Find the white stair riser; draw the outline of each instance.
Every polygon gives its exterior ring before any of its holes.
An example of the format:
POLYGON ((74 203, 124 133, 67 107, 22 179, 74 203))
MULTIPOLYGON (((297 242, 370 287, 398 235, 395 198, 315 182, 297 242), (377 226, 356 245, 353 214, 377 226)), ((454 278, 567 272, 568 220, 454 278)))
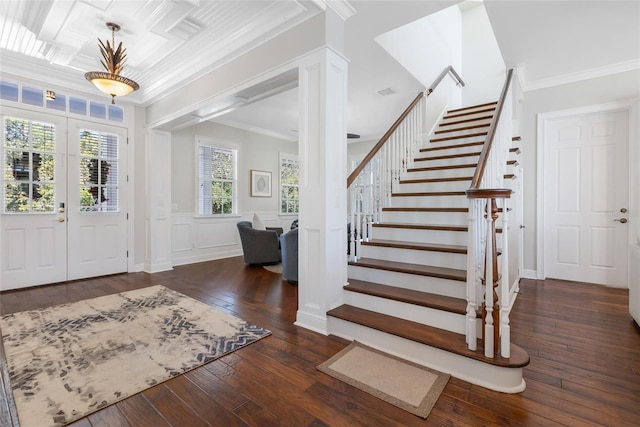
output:
POLYGON ((401 183, 398 187, 397 193, 429 192, 466 191, 469 187, 472 180, 465 180, 463 181, 453 181, 431 182, 407 183, 401 183))
POLYGON ((448 373, 455 377, 489 389, 506 393, 518 393, 524 390, 526 385, 523 379, 523 368, 504 368, 487 364, 477 360, 461 356, 413 341, 329 316, 327 321, 329 333, 350 340, 356 340, 365 344, 383 351, 442 372, 448 373))
MULTIPOLYGON (((436 127, 434 131, 448 130, 453 129, 464 127, 478 126, 484 124, 490 124, 492 119, 479 119, 461 123, 453 124, 447 124, 449 123, 461 120, 465 118, 461 117, 456 119, 449 119, 444 121, 436 127)), ((435 135, 443 135, 441 134, 433 134, 428 136, 432 137, 435 135)), ((477 128, 487 130, 488 127, 477 128)))
POLYGON ((468 212, 411 212, 383 211, 381 217, 381 222, 409 223, 410 224, 439 224, 462 225, 467 225, 468 221, 468 212))
MULTIPOLYGON (((465 146, 461 147, 453 146, 450 148, 434 150, 422 151, 418 152, 415 157, 422 157, 442 155, 460 154, 462 153, 477 152, 482 149, 482 145, 474 145, 472 146, 465 146)), ((464 143, 457 141, 449 141, 448 140, 449 144, 444 144, 443 146, 453 145, 458 143, 462 144, 464 143)), ((482 140, 477 137, 473 139, 465 142, 478 142, 482 140)), ((435 148, 431 146, 423 147, 424 148, 435 148)))
MULTIPOLYGON (((467 135, 462 135, 453 139, 443 139, 446 138, 450 138, 452 135, 433 135, 430 139, 428 145, 419 148, 434 148, 440 146, 447 146, 452 145, 465 144, 475 142, 484 141, 486 137, 485 135, 477 135, 469 134, 467 135)), ((467 147, 459 147, 462 149, 467 147)))
POLYGON ((361 308, 383 314, 419 323, 462 334, 465 334, 466 327, 465 323, 466 319, 465 315, 458 314, 421 306, 364 294, 355 292, 345 292, 345 304, 361 308))
POLYGON ((373 227, 373 236, 376 239, 411 242, 426 242, 439 244, 458 245, 467 245, 467 232, 434 230, 423 230, 396 228, 379 227, 373 227))
MULTIPOLYGON (((476 123, 469 124, 463 123, 465 124, 452 125, 447 127, 434 129, 438 132, 445 130, 448 132, 438 133, 434 133, 430 135, 430 140, 439 138, 448 137, 458 137, 475 134, 484 133, 488 133, 489 126, 479 126, 482 124, 489 123, 489 120, 484 120, 483 123, 476 122, 476 123), (474 126, 472 129, 454 130, 455 129, 466 128, 474 126)), ((484 138, 487 135, 475 136, 480 139, 484 138)))
POLYGON ((468 199, 462 195, 454 195, 450 196, 391 196, 391 207, 422 207, 463 208, 467 208, 469 204, 468 199))
MULTIPOLYGON (((475 171, 475 163, 474 166, 470 167, 450 169, 446 169, 425 171, 409 171, 401 177, 408 180, 421 179, 447 178, 454 177, 472 177, 475 171)), ((420 168, 420 165, 416 166, 420 168)))
MULTIPOLYGON (((492 115, 496 110, 484 111, 481 110, 488 110, 492 107, 487 107, 485 108, 479 108, 478 110, 474 110, 458 112, 450 113, 445 115, 441 123, 446 124, 451 122, 455 122, 465 120, 478 119, 481 117, 492 115), (464 114, 466 113, 470 113, 473 111, 478 111, 471 114, 464 114), (453 116, 459 116, 457 117, 451 117, 453 116)), ((460 124, 451 126, 456 126, 463 125, 461 122, 460 124)))
POLYGON ((466 297, 466 283, 459 281, 404 273, 370 268, 352 265, 348 265, 348 277, 351 279, 361 280, 425 292, 465 299, 466 297))
POLYGON ((442 166, 454 165, 471 164, 477 164, 479 155, 453 158, 437 159, 431 159, 434 157, 439 157, 432 154, 431 155, 418 157, 415 160, 414 167, 417 168, 435 167, 442 166))
POLYGON ((362 244, 360 255, 365 258, 370 258, 390 261, 449 268, 458 269, 466 269, 467 258, 465 254, 407 249, 390 247, 373 246, 362 244))

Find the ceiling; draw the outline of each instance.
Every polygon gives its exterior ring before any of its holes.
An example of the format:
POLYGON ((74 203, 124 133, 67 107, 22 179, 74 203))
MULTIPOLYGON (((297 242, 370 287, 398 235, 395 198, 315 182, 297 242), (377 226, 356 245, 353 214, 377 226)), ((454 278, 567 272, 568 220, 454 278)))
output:
MULTIPOLYGON (((40 81, 45 74, 49 84, 96 95, 96 89, 82 77, 86 71, 101 70, 97 40, 111 38, 104 22, 111 21, 123 26, 115 40, 124 42, 129 60, 122 74, 140 83, 141 89, 121 101, 146 106, 162 96, 207 73, 254 46, 322 12, 325 0, 253 1, 185 0, 0 0, 0 72, 40 81)), ((486 0, 484 3, 506 66, 518 66, 525 89, 534 89, 568 81, 640 67, 640 1, 508 1, 486 0)), ((356 13, 346 20, 344 53, 349 60, 348 130, 367 139, 378 138, 423 87, 373 39, 379 35, 458 3, 458 1, 377 1, 351 0, 356 13), (390 87, 394 94, 382 97, 376 91, 390 87)), ((247 92, 202 108, 191 115, 198 120, 211 120, 291 140, 297 140, 297 94, 295 76, 287 75, 247 92)))

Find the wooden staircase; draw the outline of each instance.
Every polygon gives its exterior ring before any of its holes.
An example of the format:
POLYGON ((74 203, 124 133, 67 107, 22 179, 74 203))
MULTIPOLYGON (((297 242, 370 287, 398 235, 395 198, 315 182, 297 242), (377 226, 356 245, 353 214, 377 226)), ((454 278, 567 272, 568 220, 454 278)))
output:
MULTIPOLYGON (((469 351, 465 338, 468 201, 465 194, 472 179, 496 102, 448 111, 430 140, 413 161, 415 166, 407 170, 391 198, 391 206, 382 209, 381 221, 373 225, 372 239, 362 242, 357 260, 349 262, 348 272, 349 282, 345 287, 344 304, 327 313, 330 333, 363 342, 414 361, 449 373, 470 382, 505 392, 515 392, 523 390, 522 369, 530 359, 525 351, 512 343, 510 358, 486 358, 481 351, 469 351)), ((515 138, 509 164, 517 165, 519 138, 515 138)), ((510 171, 504 178, 516 179, 515 172, 510 171)), ((479 328, 477 336, 483 336, 479 328)))

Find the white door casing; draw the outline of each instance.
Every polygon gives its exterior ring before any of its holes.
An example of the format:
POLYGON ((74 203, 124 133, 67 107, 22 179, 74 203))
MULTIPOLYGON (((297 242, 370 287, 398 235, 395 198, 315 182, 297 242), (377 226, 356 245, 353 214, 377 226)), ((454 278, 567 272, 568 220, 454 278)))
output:
POLYGON ((628 183, 629 112, 618 108, 617 111, 589 111, 575 114, 542 117, 543 155, 541 161, 543 204, 543 225, 539 230, 544 240, 543 252, 544 256, 543 276, 561 279, 601 284, 618 287, 628 287, 628 225, 620 221, 629 217, 622 209, 628 209, 629 196, 628 183))
POLYGON ((66 280, 67 264, 66 238, 67 226, 65 214, 57 212, 59 207, 66 199, 66 122, 64 118, 28 111, 3 108, 2 121, 3 135, 0 150, 3 165, 4 187, 0 191, 2 198, 0 209, 1 220, 0 237, 2 258, 0 264, 0 291, 66 280), (8 120, 24 122, 26 138, 19 137, 9 143, 5 129, 8 120), (23 199, 16 208, 15 199, 11 194, 17 194, 16 188, 21 188, 21 192, 33 192, 32 205, 23 199), (53 188, 53 200, 45 196, 39 197, 34 194, 48 192, 53 188), (49 134, 41 139, 33 135, 43 131, 49 134), (8 210, 13 212, 6 212, 5 207, 8 203, 12 205, 8 210), (17 155, 21 156, 21 160, 11 161, 17 155), (30 212, 17 212, 26 208, 30 212))
POLYGON ((127 136, 126 129, 69 119, 68 188, 68 280, 118 273, 127 271, 127 136))

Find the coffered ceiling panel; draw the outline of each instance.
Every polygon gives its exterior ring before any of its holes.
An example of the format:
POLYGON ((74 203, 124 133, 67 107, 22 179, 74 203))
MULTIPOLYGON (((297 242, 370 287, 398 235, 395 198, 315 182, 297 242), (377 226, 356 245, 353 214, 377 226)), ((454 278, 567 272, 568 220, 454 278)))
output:
POLYGON ((127 50, 127 62, 121 74, 138 82, 142 89, 132 95, 130 100, 145 103, 151 101, 165 92, 209 71, 254 46, 320 12, 319 8, 310 1, 139 0, 75 0, 35 1, 1 0, 0 5, 0 44, 3 56, 2 71, 41 80, 43 74, 51 77, 50 83, 90 92, 91 84, 82 78, 86 71, 100 71, 98 40, 111 40, 111 33, 104 23, 113 22, 123 27, 115 36, 116 44, 122 41, 127 50), (51 65, 59 72, 51 72, 51 65))

